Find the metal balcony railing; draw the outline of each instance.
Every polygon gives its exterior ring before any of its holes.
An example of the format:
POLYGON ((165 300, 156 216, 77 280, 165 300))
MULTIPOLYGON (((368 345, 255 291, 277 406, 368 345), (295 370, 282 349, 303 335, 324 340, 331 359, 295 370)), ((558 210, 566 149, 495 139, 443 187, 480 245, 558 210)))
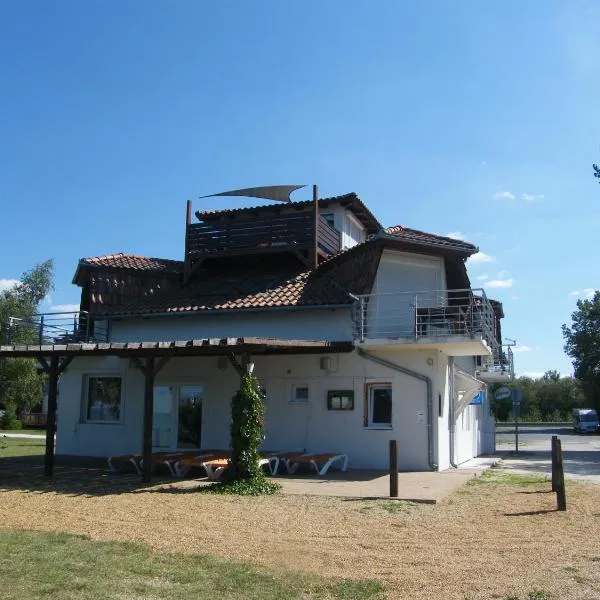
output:
POLYGON ((361 295, 357 297, 354 316, 355 338, 360 341, 367 339, 405 339, 418 340, 424 338, 447 338, 455 336, 482 337, 494 351, 497 347, 494 311, 483 289, 460 289, 456 290, 444 290, 361 295))
POLYGON ((108 326, 106 321, 96 321, 92 315, 84 311, 76 312, 61 312, 36 314, 32 319, 25 319, 14 317, 8 317, 7 340, 8 345, 29 344, 64 344, 73 343, 104 342, 108 341, 108 326))
POLYGON ((480 366, 477 367, 477 372, 482 374, 497 375, 505 374, 514 380, 514 358, 512 350, 510 346, 508 346, 506 352, 501 351, 495 353, 493 357, 487 358, 481 358, 482 362, 480 366))

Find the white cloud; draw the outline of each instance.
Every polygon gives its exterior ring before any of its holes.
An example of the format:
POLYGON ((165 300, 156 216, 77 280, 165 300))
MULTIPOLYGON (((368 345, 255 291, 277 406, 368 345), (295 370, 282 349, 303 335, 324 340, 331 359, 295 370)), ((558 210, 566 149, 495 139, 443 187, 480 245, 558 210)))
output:
POLYGON ((476 264, 492 262, 496 261, 495 257, 486 254, 482 252, 478 252, 468 258, 469 264, 476 264))
POLYGON ((7 279, 4 278, 0 279, 0 292, 11 288, 20 283, 19 280, 13 279, 7 279))
POLYGON ((476 277, 476 279, 480 281, 484 281, 489 279, 489 276, 487 274, 483 274, 476 277))
POLYGON ((508 279, 497 279, 486 281, 484 284, 485 287, 492 288, 511 288, 514 284, 514 279, 510 278, 508 279))
POLYGON ((574 297, 579 297, 587 299, 592 299, 594 295, 596 290, 593 288, 586 288, 582 290, 571 291, 568 295, 574 297))
POLYGON ((519 373, 518 376, 528 377, 533 379, 537 379, 541 378, 544 374, 544 372, 538 371, 526 371, 528 372, 519 373))
POLYGON ((499 191, 495 193, 494 198, 497 199, 504 199, 515 200, 516 198, 515 194, 512 193, 508 191, 499 191))
POLYGON ((446 234, 445 237, 466 241, 467 238, 466 235, 459 231, 454 231, 456 232, 451 232, 446 234))
POLYGON ((523 193, 522 195, 522 199, 527 202, 535 202, 544 199, 544 194, 535 194, 523 193))
POLYGON ((510 275, 510 273, 506 270, 500 270, 497 275, 497 279, 507 279, 510 275))
POLYGON ((533 350, 531 347, 527 346, 523 345, 525 346, 513 346, 512 348, 512 352, 514 353, 518 353, 529 352, 533 350))
POLYGON ((80 304, 60 304, 58 305, 53 305, 49 308, 51 312, 79 312, 80 308, 80 304))

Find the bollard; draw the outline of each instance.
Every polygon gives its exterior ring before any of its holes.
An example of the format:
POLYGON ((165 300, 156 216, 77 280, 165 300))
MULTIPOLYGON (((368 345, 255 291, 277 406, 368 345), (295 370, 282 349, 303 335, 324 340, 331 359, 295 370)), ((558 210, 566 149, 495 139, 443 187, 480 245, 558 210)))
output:
POLYGON ((551 450, 552 472, 552 491, 555 492, 557 491, 557 475, 558 473, 556 456, 557 458, 557 451, 556 442, 559 438, 554 434, 551 439, 551 450))
POLYGON ((398 497, 398 459, 397 444, 396 440, 390 440, 389 445, 389 466, 390 488, 390 497, 398 497))
POLYGON ((557 482, 557 487, 556 491, 557 497, 557 507, 559 511, 566 511, 566 494, 564 478, 564 473, 561 440, 557 438, 556 443, 557 482))

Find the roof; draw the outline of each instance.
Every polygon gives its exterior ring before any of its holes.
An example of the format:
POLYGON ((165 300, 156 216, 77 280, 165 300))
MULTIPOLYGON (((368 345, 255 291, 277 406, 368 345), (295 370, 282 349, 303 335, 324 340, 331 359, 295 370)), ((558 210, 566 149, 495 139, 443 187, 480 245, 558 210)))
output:
POLYGON ((385 228, 384 234, 400 241, 405 241, 411 243, 424 244, 454 251, 461 251, 470 254, 476 253, 479 249, 472 244, 458 239, 437 235, 405 227, 401 225, 394 226, 385 228))
POLYGON ((72 356, 115 355, 123 357, 128 356, 192 356, 197 355, 212 356, 230 353, 273 354, 294 354, 348 352, 353 351, 353 343, 348 341, 298 340, 287 340, 275 338, 263 338, 250 337, 246 338, 225 338, 160 341, 156 342, 135 342, 89 343, 38 345, 0 346, 0 357, 33 357, 55 355, 68 357, 72 356))
MULTIPOLYGON (((368 234, 375 233, 381 230, 382 226, 371 212, 355 193, 349 193, 343 195, 319 199, 319 204, 321 208, 326 208, 332 205, 338 204, 347 208, 352 211, 365 227, 368 234)), ((312 200, 293 202, 284 204, 278 203, 273 203, 251 207, 219 210, 203 211, 196 211, 196 217, 203 222, 212 221, 222 217, 231 217, 256 212, 270 212, 304 208, 314 205, 312 200)))
POLYGON ((137 270, 158 271, 177 273, 183 272, 183 262, 181 261, 151 257, 122 253, 115 253, 117 254, 106 255, 98 257, 86 258, 80 259, 80 263, 90 266, 99 266, 137 270))
POLYGON ((205 311, 276 308, 291 308, 351 305, 353 301, 350 295, 339 286, 334 284, 326 273, 303 270, 302 266, 280 267, 219 270, 200 270, 186 286, 181 279, 173 279, 169 286, 153 290, 145 296, 134 297, 121 304, 112 306, 109 302, 103 302, 103 291, 92 286, 92 294, 96 295, 96 311, 113 315, 188 313, 205 311))
POLYGON ((151 273, 178 274, 183 273, 183 261, 144 256, 124 253, 118 253, 96 257, 80 258, 73 278, 72 283, 76 284, 80 284, 81 269, 87 267, 101 267, 119 269, 133 271, 145 271, 151 273))

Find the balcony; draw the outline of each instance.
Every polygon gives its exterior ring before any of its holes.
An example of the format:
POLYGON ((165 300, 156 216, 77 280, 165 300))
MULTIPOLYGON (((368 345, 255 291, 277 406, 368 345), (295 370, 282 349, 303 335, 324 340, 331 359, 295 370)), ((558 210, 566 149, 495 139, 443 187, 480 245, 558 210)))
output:
POLYGON ((249 254, 293 251, 304 253, 307 257, 314 249, 315 229, 317 237, 317 246, 320 256, 326 257, 339 252, 341 245, 341 234, 329 225, 321 216, 317 228, 314 222, 314 213, 310 211, 300 211, 243 219, 210 221, 191 224, 186 228, 186 255, 194 260, 219 256, 245 256, 249 254))
POLYGON ((513 353, 509 345, 506 353, 500 353, 500 357, 484 358, 481 365, 476 368, 476 376, 481 380, 487 383, 494 383, 507 382, 514 379, 514 368, 513 353))
POLYGON ((402 345, 423 348, 439 348, 451 356, 498 356, 494 310, 482 289, 461 289, 417 292, 404 292, 388 294, 374 294, 358 296, 354 317, 355 341, 360 344, 396 347, 402 345))
POLYGON ((85 311, 77 312, 62 312, 37 314, 32 319, 25 319, 9 316, 7 341, 8 345, 30 344, 39 345, 99 342, 107 342, 109 335, 107 321, 97 321, 85 311))

